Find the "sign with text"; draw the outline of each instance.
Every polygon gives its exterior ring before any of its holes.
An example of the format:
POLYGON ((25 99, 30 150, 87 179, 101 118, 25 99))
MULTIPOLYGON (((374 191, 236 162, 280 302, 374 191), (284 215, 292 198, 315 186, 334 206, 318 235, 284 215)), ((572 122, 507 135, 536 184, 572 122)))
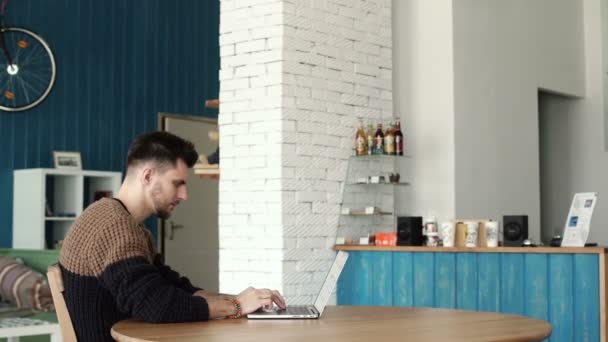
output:
POLYGON ((561 246, 564 247, 584 247, 588 237, 590 229, 590 224, 597 197, 597 193, 575 193, 566 221, 561 246))

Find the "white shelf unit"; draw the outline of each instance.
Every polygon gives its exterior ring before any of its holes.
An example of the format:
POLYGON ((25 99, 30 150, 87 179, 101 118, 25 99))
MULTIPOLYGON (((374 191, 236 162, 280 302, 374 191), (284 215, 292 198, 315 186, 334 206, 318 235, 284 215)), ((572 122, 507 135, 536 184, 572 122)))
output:
POLYGON ((67 231, 78 215, 93 201, 97 191, 109 191, 114 195, 118 192, 122 179, 122 174, 118 172, 37 168, 39 169, 14 170, 13 223, 13 248, 42 249, 52 249, 55 241, 62 240, 67 231), (47 209, 51 210, 51 215, 47 215, 47 209), (48 246, 47 239, 51 240, 48 246))

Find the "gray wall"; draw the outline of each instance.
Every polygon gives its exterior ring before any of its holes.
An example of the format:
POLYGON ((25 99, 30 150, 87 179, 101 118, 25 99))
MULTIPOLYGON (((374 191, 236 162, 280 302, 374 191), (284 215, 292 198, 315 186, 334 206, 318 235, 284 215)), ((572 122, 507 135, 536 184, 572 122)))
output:
POLYGON ((396 196, 397 212, 413 215, 434 215, 440 220, 455 218, 454 155, 454 106, 453 69, 452 8, 452 0, 393 0, 393 94, 395 115, 402 118, 402 130, 404 134, 404 152, 412 157, 407 177, 412 181, 402 200, 400 191, 396 196))
POLYGON ((581 1, 563 0, 484 0, 454 1, 455 128, 456 164, 456 214, 465 217, 500 217, 505 214, 528 214, 532 238, 538 239, 540 231, 540 202, 538 96, 538 88, 571 95, 584 95, 583 15, 581 1))
POLYGON ((541 213, 538 96, 539 89, 579 97, 585 96, 585 64, 583 8, 583 0, 457 0, 409 0, 394 2, 395 27, 393 56, 395 71, 394 87, 395 111, 406 117, 405 132, 415 166, 409 203, 414 214, 424 214, 434 211, 439 219, 474 217, 500 218, 506 214, 527 214, 530 218, 531 237, 540 238, 540 220, 541 213))
POLYGON ((608 177, 606 176, 608 168, 608 154, 604 147, 604 127, 605 123, 602 79, 603 81, 601 22, 600 13, 602 0, 584 0, 584 25, 586 94, 584 99, 576 100, 552 96, 542 96, 540 101, 541 127, 545 127, 541 152, 547 159, 542 159, 543 179, 543 225, 546 229, 542 234, 548 236, 555 230, 562 231, 574 192, 597 191, 599 195, 591 225, 591 232, 588 240, 608 245, 608 232, 606 228, 608 221, 608 177))
MULTIPOLYGON (((603 99, 608 98, 608 1, 601 1, 601 16, 602 20, 601 24, 602 30, 602 36, 600 42, 602 44, 603 64, 603 83, 604 81, 603 99)), ((608 107, 604 101, 603 109, 604 113, 604 134, 605 150, 608 151, 608 107)), ((598 41, 596 36, 588 37, 597 44, 598 41)), ((589 13, 589 16, 593 16, 597 20, 597 13, 589 13)), ((591 2, 588 6, 597 6, 595 2, 591 2)), ((593 19, 589 18, 590 25, 593 21, 593 19)))

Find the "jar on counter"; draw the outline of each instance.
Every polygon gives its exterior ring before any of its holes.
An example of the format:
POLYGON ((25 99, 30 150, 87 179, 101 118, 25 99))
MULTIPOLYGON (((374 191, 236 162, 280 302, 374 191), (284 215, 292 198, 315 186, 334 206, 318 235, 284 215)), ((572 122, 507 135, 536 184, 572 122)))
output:
POLYGON ((425 219, 424 230, 424 232, 427 238, 426 239, 426 246, 434 247, 439 245, 439 239, 438 226, 435 217, 432 216, 425 219))
POLYGON ((439 246, 439 240, 440 242, 439 233, 437 232, 428 232, 427 235, 426 246, 431 247, 435 247, 439 246))

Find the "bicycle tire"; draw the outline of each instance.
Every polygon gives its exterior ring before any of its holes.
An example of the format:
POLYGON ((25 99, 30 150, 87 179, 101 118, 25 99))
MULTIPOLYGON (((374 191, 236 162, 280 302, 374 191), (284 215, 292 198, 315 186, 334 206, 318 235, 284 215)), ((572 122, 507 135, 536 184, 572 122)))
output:
MULTIPOLYGON (((48 97, 54 85, 56 77, 56 62, 52 51, 47 42, 35 33, 26 29, 18 27, 6 27, 1 29, 0 34, 11 33, 19 33, 29 37, 39 43, 44 49, 47 55, 50 68, 50 78, 44 82, 49 83, 45 85, 43 90, 32 99, 24 103, 14 106, 8 106, 0 103, 0 110, 4 111, 13 112, 24 111, 35 107, 48 97)), ((4 89, 4 85, 0 84, 0 97, 5 93, 4 89)), ((2 73, 9 74, 8 69, 8 62, 7 65, 7 70, 0 69, 0 76, 2 73)), ((13 61, 12 65, 16 65, 17 61, 13 61)))

